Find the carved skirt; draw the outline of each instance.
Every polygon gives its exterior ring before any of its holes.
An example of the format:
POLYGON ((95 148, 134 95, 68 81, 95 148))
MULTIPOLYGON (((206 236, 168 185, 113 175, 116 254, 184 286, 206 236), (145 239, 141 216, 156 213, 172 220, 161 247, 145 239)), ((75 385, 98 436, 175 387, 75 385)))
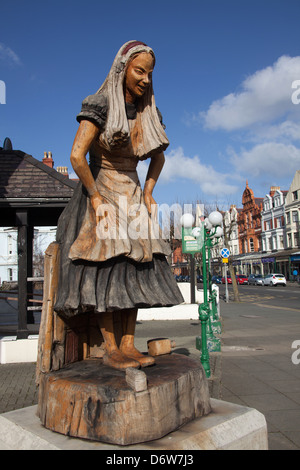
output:
MULTIPOLYGON (((60 262, 59 281, 55 309, 62 316, 69 317, 89 311, 102 312, 133 308, 145 308, 177 305, 184 301, 165 256, 168 249, 166 241, 159 238, 152 240, 109 240, 99 241, 95 231, 95 215, 85 188, 79 183, 71 200, 60 217, 57 230, 57 240, 60 245, 60 262), (112 242, 112 247, 107 244, 112 242), (111 251, 114 255, 110 256, 111 251)), ((143 204, 141 188, 133 180, 133 176, 118 172, 118 177, 125 179, 127 190, 130 184, 135 184, 132 192, 135 203, 143 204)), ((94 175, 100 193, 114 205, 108 190, 103 192, 103 181, 99 181, 99 175, 94 175)), ((110 191, 114 198, 120 189, 111 187, 110 191)))

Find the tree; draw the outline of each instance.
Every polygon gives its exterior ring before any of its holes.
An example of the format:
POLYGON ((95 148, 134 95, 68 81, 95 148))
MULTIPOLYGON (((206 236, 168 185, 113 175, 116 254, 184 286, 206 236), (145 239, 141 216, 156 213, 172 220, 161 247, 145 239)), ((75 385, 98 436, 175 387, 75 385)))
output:
MULTIPOLYGON (((225 247, 230 248, 230 240, 236 225, 235 214, 232 210, 231 212, 232 206, 230 211, 222 212, 223 218, 223 229, 224 243, 225 247)), ((234 299, 235 302, 240 302, 239 292, 235 274, 234 268, 232 264, 232 256, 230 256, 228 260, 228 267, 232 283, 234 299)))

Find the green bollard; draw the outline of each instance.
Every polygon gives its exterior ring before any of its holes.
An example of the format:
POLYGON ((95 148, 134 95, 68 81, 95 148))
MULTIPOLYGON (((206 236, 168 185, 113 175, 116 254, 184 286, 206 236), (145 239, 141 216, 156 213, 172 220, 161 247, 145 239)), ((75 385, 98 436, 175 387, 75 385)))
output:
POLYGON ((212 318, 211 323, 211 327, 214 334, 221 334, 222 332, 222 328, 221 321, 218 320, 218 316, 216 300, 217 295, 215 291, 212 291, 212 293, 209 300, 211 305, 211 316, 212 318))
POLYGON ((201 357, 201 362, 205 372, 207 378, 209 378, 211 374, 209 356, 209 354, 207 346, 207 324, 209 317, 209 309, 207 305, 205 304, 200 304, 199 307, 199 318, 201 322, 201 348, 202 352, 201 357))

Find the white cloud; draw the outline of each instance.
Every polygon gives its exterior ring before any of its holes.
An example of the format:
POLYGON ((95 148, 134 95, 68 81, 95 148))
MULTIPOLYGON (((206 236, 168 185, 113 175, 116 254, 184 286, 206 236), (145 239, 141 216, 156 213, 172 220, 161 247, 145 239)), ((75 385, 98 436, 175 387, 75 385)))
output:
MULTIPOLYGON (((300 141, 300 122, 294 122, 290 120, 287 120, 281 123, 272 125, 265 125, 267 126, 262 125, 255 129, 255 134, 253 134, 252 140, 259 141, 267 141, 265 140, 272 141, 279 140, 283 142, 300 141)), ((299 109, 300 112, 300 106, 299 109)))
POLYGON ((227 131, 232 131, 250 128, 260 123, 270 123, 285 116, 290 113, 295 113, 295 104, 292 103, 292 95, 295 90, 292 89, 292 84, 295 80, 300 79, 300 57, 295 57, 281 56, 273 65, 258 71, 246 79, 241 85, 241 91, 237 93, 232 93, 219 100, 214 101, 206 112, 200 114, 204 120, 205 126, 210 129, 223 129, 227 131))
MULTIPOLYGON (((161 182, 167 182, 185 180, 199 186, 199 190, 208 196, 231 196, 235 194, 243 182, 250 177, 254 177, 257 184, 265 184, 265 180, 284 181, 292 178, 296 170, 300 169, 300 149, 293 144, 300 141, 300 104, 293 103, 292 97, 295 92, 295 86, 300 80, 300 56, 294 57, 282 56, 273 65, 257 71, 242 82, 238 92, 231 93, 212 103, 206 112, 202 112, 195 116, 185 116, 185 125, 202 123, 206 129, 215 130, 224 130, 229 133, 234 132, 229 138, 233 138, 236 145, 243 142, 244 148, 236 149, 230 148, 222 162, 226 161, 228 170, 225 175, 214 169, 215 161, 204 162, 197 155, 193 157, 187 157, 181 147, 168 153, 166 157, 166 163, 160 178, 161 182), (254 146, 249 149, 248 144, 254 146)), ((145 163, 141 170, 144 178, 147 172, 145 163)), ((300 99, 300 87, 296 91, 300 99)), ((224 142, 224 134, 221 141, 224 142)))
POLYGON ((255 177, 265 176, 266 175, 278 178, 293 175, 300 167, 300 150, 291 144, 286 145, 282 143, 272 142, 259 144, 248 150, 243 150, 238 154, 232 149, 228 150, 231 162, 238 172, 255 177))
POLYGON ((213 130, 224 130, 228 132, 235 132, 234 136, 236 144, 239 141, 250 142, 254 145, 251 149, 243 148, 237 151, 232 148, 228 149, 229 161, 236 176, 235 180, 238 181, 238 176, 254 177, 258 180, 273 178, 280 182, 285 177, 290 178, 300 167, 300 149, 293 144, 300 142, 300 106, 293 103, 292 96, 295 91, 295 84, 300 83, 300 56, 296 57, 281 56, 273 65, 258 71, 242 82, 239 92, 229 94, 221 99, 214 101, 206 112, 199 115, 206 128, 213 130))
MULTIPOLYGON (((237 187, 226 182, 229 176, 219 173, 210 165, 203 164, 198 156, 190 157, 185 156, 182 148, 180 146, 178 149, 170 151, 166 156, 166 159, 164 167, 160 176, 160 182, 180 181, 180 179, 188 180, 199 185, 199 189, 205 194, 211 196, 215 196, 219 194, 226 195, 230 195, 236 192, 237 187)), ((148 164, 145 162, 140 162, 138 168, 139 176, 141 181, 144 181, 147 171, 148 164)))
POLYGON ((17 65, 21 65, 21 61, 17 54, 9 47, 2 43, 0 43, 0 60, 2 60, 10 64, 17 65))

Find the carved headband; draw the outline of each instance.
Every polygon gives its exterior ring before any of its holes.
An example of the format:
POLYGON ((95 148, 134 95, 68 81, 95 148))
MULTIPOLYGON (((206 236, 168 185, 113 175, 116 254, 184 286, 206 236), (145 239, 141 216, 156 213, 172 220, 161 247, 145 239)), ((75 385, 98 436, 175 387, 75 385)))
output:
POLYGON ((127 54, 126 53, 130 50, 130 49, 136 46, 141 45, 148 47, 145 43, 137 41, 133 41, 128 44, 127 45, 122 52, 122 56, 127 54))

